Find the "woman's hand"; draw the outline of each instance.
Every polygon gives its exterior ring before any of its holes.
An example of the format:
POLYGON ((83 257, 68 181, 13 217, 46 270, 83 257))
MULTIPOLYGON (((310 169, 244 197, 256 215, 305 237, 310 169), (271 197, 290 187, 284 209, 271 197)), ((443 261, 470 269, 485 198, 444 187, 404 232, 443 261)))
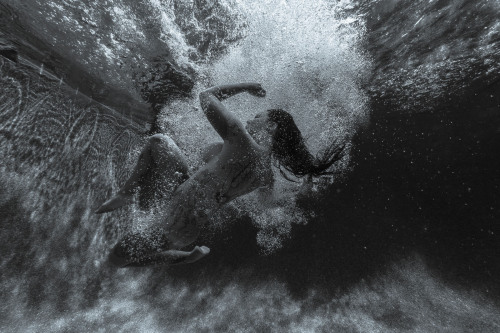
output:
POLYGON ((261 84, 255 84, 255 85, 251 87, 246 91, 252 95, 256 97, 265 97, 266 95, 266 91, 262 88, 261 84))

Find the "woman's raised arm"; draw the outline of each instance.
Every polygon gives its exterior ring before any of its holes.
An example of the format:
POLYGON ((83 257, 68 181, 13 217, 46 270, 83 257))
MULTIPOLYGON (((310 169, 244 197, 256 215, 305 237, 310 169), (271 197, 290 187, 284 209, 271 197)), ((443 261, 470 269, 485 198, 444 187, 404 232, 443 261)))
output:
POLYGON ((258 97, 264 97, 266 93, 259 83, 242 83, 238 84, 216 86, 208 89, 200 93, 200 104, 207 118, 213 127, 224 140, 228 139, 232 136, 237 135, 240 131, 244 130, 244 127, 240 120, 233 115, 221 102, 223 100, 239 93, 246 92, 258 97))

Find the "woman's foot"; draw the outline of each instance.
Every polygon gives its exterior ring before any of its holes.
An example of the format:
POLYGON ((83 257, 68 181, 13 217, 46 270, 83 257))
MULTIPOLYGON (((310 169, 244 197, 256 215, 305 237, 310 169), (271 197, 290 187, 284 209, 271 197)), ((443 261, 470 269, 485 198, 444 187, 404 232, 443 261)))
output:
POLYGON ((133 199, 133 195, 127 195, 118 193, 109 200, 107 201, 102 205, 94 212, 97 214, 99 214, 112 211, 123 206, 128 204, 132 202, 133 199))
POLYGON ((197 261, 210 253, 210 249, 208 247, 204 246, 198 247, 200 246, 196 246, 190 253, 186 258, 184 261, 186 263, 192 263, 196 261, 197 261))

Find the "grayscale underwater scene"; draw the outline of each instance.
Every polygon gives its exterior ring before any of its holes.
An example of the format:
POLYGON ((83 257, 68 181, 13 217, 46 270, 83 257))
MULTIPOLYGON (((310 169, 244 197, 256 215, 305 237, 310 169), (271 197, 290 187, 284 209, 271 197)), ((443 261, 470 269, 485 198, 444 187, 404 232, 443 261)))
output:
MULTIPOLYGON (((0 332, 500 332, 500 0, 0 0, 0 332), (237 197, 209 215, 196 240, 185 251, 197 245, 210 247, 210 254, 191 264, 116 268, 107 259, 116 243, 129 232, 147 229, 162 213, 162 199, 155 188, 135 193, 130 204, 100 215, 95 212, 101 204, 117 193, 130 176, 151 135, 162 132, 176 142, 192 173, 204 167, 204 146, 222 140, 205 115, 199 94, 210 87, 241 82, 259 82, 268 94, 263 99, 241 93, 223 103, 244 124, 264 110, 280 108, 291 114, 311 154, 319 157, 332 142, 344 146, 341 157, 325 176, 297 177, 273 164, 275 204, 270 208, 253 191, 237 197)), ((163 179, 151 176, 156 187, 163 179)))

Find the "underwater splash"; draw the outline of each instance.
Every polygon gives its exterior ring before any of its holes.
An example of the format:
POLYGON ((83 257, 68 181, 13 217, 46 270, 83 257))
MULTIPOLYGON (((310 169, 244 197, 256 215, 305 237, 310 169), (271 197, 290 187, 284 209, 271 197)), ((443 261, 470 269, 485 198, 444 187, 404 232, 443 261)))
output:
MULTIPOLYGON (((277 184, 281 206, 265 211, 252 195, 241 198, 215 216, 202 241, 209 242, 213 252, 202 262, 186 267, 113 270, 106 265, 107 252, 126 231, 148 223, 150 216, 133 205, 107 215, 93 215, 94 209, 120 187, 133 167, 144 142, 140 126, 113 110, 81 99, 60 80, 49 76, 46 71, 0 59, 0 208, 1 222, 0 255, 1 293, 6 296, 0 307, 0 330, 8 332, 52 331, 57 332, 106 331, 179 332, 220 331, 243 332, 266 331, 410 332, 447 331, 497 332, 500 328, 498 306, 491 301, 488 294, 463 289, 439 278, 418 256, 379 268, 375 277, 342 275, 352 269, 347 253, 334 253, 345 261, 325 261, 325 246, 314 243, 315 237, 301 239, 300 231, 313 226, 314 215, 327 214, 314 208, 315 200, 328 200, 322 191, 341 191, 330 184, 340 182, 352 167, 351 139, 370 124, 370 97, 392 96, 399 108, 430 105, 430 101, 445 100, 453 87, 468 89, 462 80, 470 74, 487 81, 498 74, 498 27, 494 1, 459 2, 428 1, 407 6, 407 1, 327 1, 288 0, 149 1, 115 0, 97 1, 35 0, 30 3, 2 0, 20 12, 17 19, 65 57, 73 58, 105 81, 137 95, 136 76, 151 66, 152 58, 160 56, 186 72, 196 81, 191 95, 167 103, 158 118, 162 130, 175 139, 194 170, 201 164, 200 152, 205 144, 220 140, 202 115, 196 94, 210 85, 241 81, 260 81, 269 93, 264 101, 241 95, 226 103, 244 122, 258 111, 278 107, 290 110, 306 138, 308 147, 317 154, 331 140, 347 141, 347 154, 338 167, 336 178, 319 181, 306 199, 309 205, 301 205, 301 184, 281 180, 277 184), (457 47, 447 33, 449 18, 459 18, 462 8, 469 8, 469 19, 485 14, 485 21, 470 20, 472 33, 457 47), (367 53, 390 39, 397 50, 405 50, 385 60, 383 51, 367 53), (422 46, 430 25, 439 27, 439 38, 429 38, 431 50, 428 55, 422 46), (305 294, 295 292, 289 281, 295 279, 305 294), (406 27, 402 35, 392 39, 392 31, 406 27), (316 285, 303 277, 309 275, 324 283, 316 285), (384 13, 395 11, 392 20, 384 21, 384 13), (484 71, 475 71, 482 60, 486 66, 484 71), (330 276, 340 276, 344 282, 330 281, 330 276), (367 34, 381 27, 381 35, 367 34), (244 237, 232 235, 235 227, 244 237), (294 264, 278 266, 285 259, 294 264), (288 270, 275 274, 283 266, 288 270)), ((356 255, 374 258, 377 250, 367 248, 361 239, 367 235, 341 233, 350 220, 334 221, 327 215, 335 241, 353 242, 362 249, 356 255)), ((322 206, 349 205, 356 210, 359 205, 341 202, 321 202, 322 206)), ((385 207, 387 198, 361 198, 361 200, 384 201, 379 208, 385 207)), ((378 222, 371 230, 379 230, 385 221, 378 222)), ((374 222, 362 215, 363 224, 374 222)))

